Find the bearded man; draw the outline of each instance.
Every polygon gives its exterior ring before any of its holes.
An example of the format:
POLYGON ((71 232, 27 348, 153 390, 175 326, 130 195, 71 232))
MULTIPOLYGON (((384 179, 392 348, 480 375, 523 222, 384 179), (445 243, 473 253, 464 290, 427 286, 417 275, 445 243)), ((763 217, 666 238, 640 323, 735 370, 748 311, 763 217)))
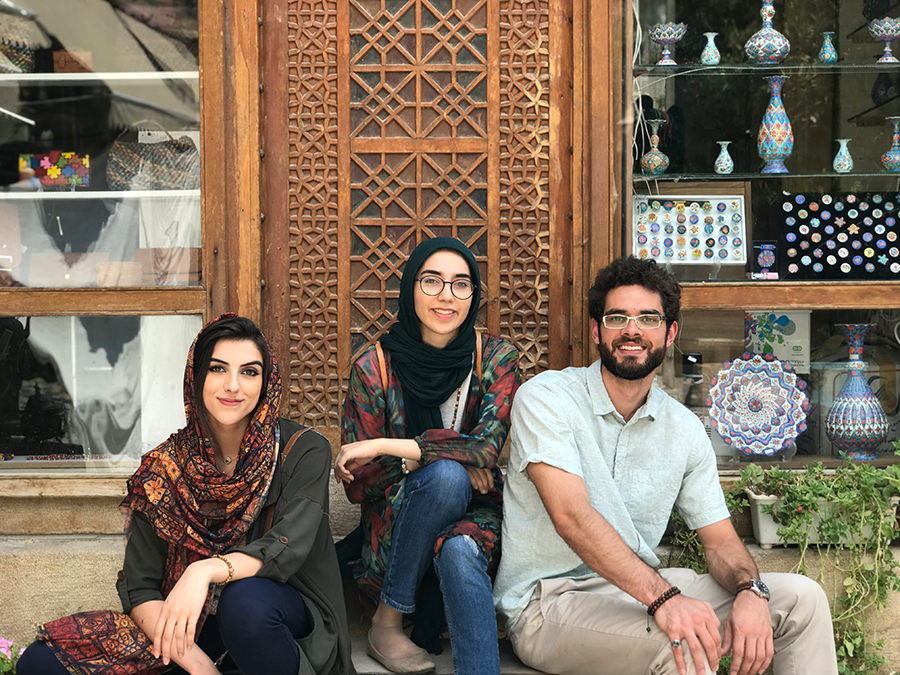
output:
POLYGON ((701 422, 694 414, 652 384, 655 373, 677 333, 681 290, 675 278, 654 262, 630 257, 618 259, 599 272, 589 293, 592 338, 601 356, 592 366, 540 373, 519 389, 511 412, 511 451, 505 491, 502 533, 503 553, 494 592, 495 603, 519 658, 527 664, 549 673, 640 675, 715 673, 720 657, 732 653, 731 675, 753 675, 773 664, 776 675, 838 674, 829 604, 820 586, 803 575, 761 574, 732 526, 718 477, 715 455, 701 422), (686 569, 660 569, 654 549, 660 544, 673 506, 697 533, 705 551, 710 573, 701 575, 686 569))

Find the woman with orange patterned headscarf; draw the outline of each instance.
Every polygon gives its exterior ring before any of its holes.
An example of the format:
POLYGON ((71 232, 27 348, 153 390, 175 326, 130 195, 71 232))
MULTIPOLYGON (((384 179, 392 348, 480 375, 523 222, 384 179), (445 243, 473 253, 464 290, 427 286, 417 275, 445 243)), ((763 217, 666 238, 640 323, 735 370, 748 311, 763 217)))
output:
POLYGON ((20 675, 38 674, 155 675, 176 666, 175 672, 215 675, 234 665, 245 675, 346 674, 353 672, 340 579, 328 519, 328 481, 331 453, 325 438, 278 416, 282 381, 271 348, 253 321, 228 313, 208 324, 197 337, 188 356, 184 382, 186 426, 144 457, 139 468, 128 482, 128 493, 122 504, 127 538, 124 567, 117 585, 124 613, 105 611, 80 613, 45 624, 17 665, 20 675))

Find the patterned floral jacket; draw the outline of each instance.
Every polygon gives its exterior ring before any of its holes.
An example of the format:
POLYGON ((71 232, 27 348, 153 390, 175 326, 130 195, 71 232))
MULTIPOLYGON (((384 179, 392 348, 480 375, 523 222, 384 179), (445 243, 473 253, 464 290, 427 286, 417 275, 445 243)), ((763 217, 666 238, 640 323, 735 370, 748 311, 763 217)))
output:
MULTIPOLYGON (((420 463, 424 466, 442 459, 454 460, 466 466, 494 469, 494 488, 485 495, 475 492, 464 518, 444 530, 438 538, 435 549, 436 555, 445 539, 462 534, 469 535, 479 546, 490 565, 499 541, 502 512, 502 478, 496 464, 509 430, 509 414, 514 395, 519 385, 518 354, 513 344, 498 337, 482 334, 483 350, 481 382, 473 371, 460 433, 447 429, 432 429, 415 438, 421 449, 420 463)), ((354 480, 344 488, 350 501, 361 504, 364 539, 361 562, 354 573, 362 590, 375 598, 379 597, 391 542, 393 518, 403 503, 405 482, 398 457, 384 456, 355 470, 354 480)), ((376 438, 406 438, 406 419, 401 384, 392 371, 389 352, 384 353, 388 379, 387 393, 383 390, 376 349, 371 347, 353 364, 342 422, 342 444, 376 438)))

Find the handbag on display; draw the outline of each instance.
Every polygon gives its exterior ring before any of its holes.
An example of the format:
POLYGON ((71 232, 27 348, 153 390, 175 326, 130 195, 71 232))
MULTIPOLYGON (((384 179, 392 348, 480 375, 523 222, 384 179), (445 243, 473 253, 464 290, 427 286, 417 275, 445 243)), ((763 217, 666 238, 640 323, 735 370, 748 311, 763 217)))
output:
POLYGON ((175 138, 166 132, 170 139, 159 142, 147 143, 115 140, 110 150, 107 165, 107 180, 111 190, 167 190, 198 189, 200 185, 200 155, 192 139, 185 135, 175 138))
POLYGON ((34 40, 35 28, 33 18, 29 13, 3 3, 0 7, 0 72, 13 74, 34 72, 35 66, 35 59, 34 40))

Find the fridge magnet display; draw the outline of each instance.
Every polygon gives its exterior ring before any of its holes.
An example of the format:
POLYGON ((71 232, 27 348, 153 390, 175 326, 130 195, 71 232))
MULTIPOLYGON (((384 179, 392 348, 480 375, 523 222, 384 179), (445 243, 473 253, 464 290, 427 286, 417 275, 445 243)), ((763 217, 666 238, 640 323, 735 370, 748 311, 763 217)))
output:
POLYGON ((746 243, 745 204, 743 195, 716 196, 656 195, 636 195, 633 199, 633 229, 632 233, 633 253, 636 257, 653 259, 660 263, 746 265, 746 243))
POLYGON ((48 153, 20 154, 18 164, 20 174, 30 169, 34 172, 34 177, 39 180, 41 187, 63 187, 86 188, 90 186, 91 168, 89 155, 81 156, 73 152, 64 152, 56 150, 48 153))
POLYGON ((792 364, 780 361, 771 354, 746 353, 731 361, 725 361, 721 370, 711 378, 707 401, 711 424, 727 444, 745 454, 770 456, 780 451, 795 447, 795 440, 806 428, 806 418, 810 403, 805 392, 806 384, 794 371, 792 364))
POLYGON ((830 194, 808 193, 785 196, 779 211, 784 220, 777 248, 780 260, 778 266, 784 278, 801 280, 868 279, 895 279, 900 277, 900 230, 898 226, 900 193, 842 193, 830 194))
POLYGON ((751 278, 759 280, 777 280, 779 277, 776 264, 777 260, 777 243, 773 241, 769 242, 755 242, 753 248, 753 271, 751 278))

